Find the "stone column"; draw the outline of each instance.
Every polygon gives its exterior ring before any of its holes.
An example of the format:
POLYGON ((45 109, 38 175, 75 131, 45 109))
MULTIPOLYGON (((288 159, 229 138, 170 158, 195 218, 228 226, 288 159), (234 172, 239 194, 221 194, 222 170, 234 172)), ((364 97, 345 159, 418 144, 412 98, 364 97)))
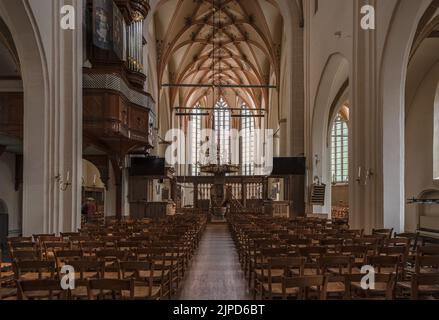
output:
POLYGON ((8 1, 0 5, 0 14, 4 17, 14 37, 21 62, 24 91, 24 103, 23 214, 23 235, 29 235, 36 233, 57 233, 63 231, 75 231, 80 225, 82 160, 82 1, 71 0, 67 1, 52 0, 42 2, 8 1), (73 5, 76 11, 76 30, 64 30, 60 29, 61 5, 73 5), (60 185, 61 182, 69 182, 69 185, 60 185))
POLYGON ((378 174, 380 166, 380 147, 378 131, 380 124, 380 115, 378 111, 377 77, 378 73, 377 50, 377 37, 376 30, 364 30, 360 23, 362 18, 361 9, 364 5, 373 5, 376 9, 376 0, 356 0, 354 4, 354 13, 353 60, 351 71, 351 101, 349 137, 350 144, 350 223, 353 228, 364 228, 366 232, 370 232, 374 228, 383 228, 382 196, 380 190, 380 178, 378 174))

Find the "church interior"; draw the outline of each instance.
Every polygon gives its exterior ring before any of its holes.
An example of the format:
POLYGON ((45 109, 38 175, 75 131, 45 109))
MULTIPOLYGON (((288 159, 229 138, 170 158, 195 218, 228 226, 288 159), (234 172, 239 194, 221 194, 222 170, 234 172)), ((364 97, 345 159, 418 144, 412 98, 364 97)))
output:
POLYGON ((439 0, 0 0, 0 300, 439 300, 439 0))

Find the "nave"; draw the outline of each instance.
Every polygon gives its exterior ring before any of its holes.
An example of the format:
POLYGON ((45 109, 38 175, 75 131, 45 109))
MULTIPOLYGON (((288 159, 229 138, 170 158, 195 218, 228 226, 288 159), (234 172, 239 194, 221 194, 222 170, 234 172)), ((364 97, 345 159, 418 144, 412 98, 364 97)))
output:
POLYGON ((438 299, 439 249, 431 243, 439 243, 439 0, 61 0, 0 0, 0 238, 1 250, 0 299, 138 300, 241 299, 331 300, 368 299, 438 299), (376 288, 363 289, 362 280, 373 275, 362 271, 375 271, 376 288), (70 275, 75 275, 75 288, 71 287, 70 275))
POLYGON ((370 234, 319 218, 277 219, 262 215, 243 214, 228 216, 228 224, 210 224, 204 215, 183 215, 156 221, 148 220, 102 221, 86 224, 76 233, 36 235, 28 238, 9 238, 8 255, 12 262, 2 262, 1 267, 0 298, 8 300, 111 300, 115 299, 136 300, 274 300, 348 300, 355 299, 376 300, 439 299, 439 246, 426 243, 415 234, 396 234, 390 229, 376 229, 370 234), (75 286, 64 288, 62 279, 66 276, 65 267, 73 267, 75 286))

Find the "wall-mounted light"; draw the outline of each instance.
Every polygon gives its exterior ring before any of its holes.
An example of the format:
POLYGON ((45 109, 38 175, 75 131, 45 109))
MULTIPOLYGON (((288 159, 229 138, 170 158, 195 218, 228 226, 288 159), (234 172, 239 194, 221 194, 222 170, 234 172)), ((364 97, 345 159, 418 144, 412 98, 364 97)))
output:
POLYGON ((316 153, 315 158, 315 165, 318 166, 320 162, 319 154, 318 156, 316 153))
POLYGON ((59 186, 59 189, 64 192, 72 185, 70 181, 70 171, 67 171, 66 177, 65 180, 61 177, 61 174, 58 174, 55 178, 55 179, 59 186))
POLYGON ((362 173, 362 168, 360 165, 358 169, 357 180, 356 178, 357 183, 361 183, 362 173))
POLYGON ((365 184, 366 186, 368 182, 368 180, 370 180, 373 176, 374 174, 371 168, 370 168, 366 171, 365 184))

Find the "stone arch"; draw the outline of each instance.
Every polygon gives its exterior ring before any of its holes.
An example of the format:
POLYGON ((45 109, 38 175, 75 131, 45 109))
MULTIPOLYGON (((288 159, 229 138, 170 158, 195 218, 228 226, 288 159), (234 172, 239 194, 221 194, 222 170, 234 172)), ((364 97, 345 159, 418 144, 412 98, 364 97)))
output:
POLYGON ((379 96, 381 105, 382 119, 382 144, 381 148, 382 156, 383 220, 384 227, 391 228, 398 232, 404 230, 405 205, 404 168, 405 148, 404 144, 405 88, 409 58, 418 25, 423 14, 432 0, 415 1, 407 0, 402 0, 398 3, 393 15, 389 31, 386 38, 381 67, 379 96))
POLYGON ((24 92, 24 161, 23 174, 24 178, 23 185, 23 233, 28 234, 38 231, 44 231, 42 221, 46 221, 49 208, 49 203, 47 195, 47 189, 50 183, 47 160, 47 150, 40 147, 46 145, 44 141, 47 137, 48 121, 47 117, 49 106, 49 77, 46 59, 41 38, 29 0, 20 1, 0 1, 0 15, 8 27, 13 37, 20 61, 24 92))
POLYGON ((334 106, 339 103, 340 99, 348 98, 348 86, 346 84, 349 78, 349 63, 347 58, 340 53, 334 53, 329 57, 321 77, 316 97, 313 114, 312 131, 312 142, 313 168, 312 175, 308 176, 310 186, 313 182, 315 177, 319 177, 319 181, 327 185, 327 194, 324 208, 316 208, 315 213, 325 213, 330 214, 331 210, 331 191, 329 187, 331 182, 329 155, 330 149, 328 143, 328 137, 330 130, 329 125, 334 112, 334 106))

